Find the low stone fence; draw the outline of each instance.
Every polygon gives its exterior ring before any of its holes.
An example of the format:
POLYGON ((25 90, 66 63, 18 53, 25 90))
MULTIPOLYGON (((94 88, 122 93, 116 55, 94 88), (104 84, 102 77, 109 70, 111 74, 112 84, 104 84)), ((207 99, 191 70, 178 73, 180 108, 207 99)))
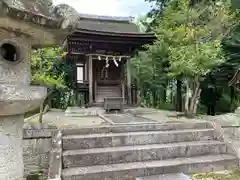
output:
POLYGON ((240 127, 239 125, 225 126, 226 125, 222 126, 223 129, 225 134, 226 134, 228 138, 234 140, 239 140, 240 142, 240 127))
POLYGON ((24 171, 24 176, 26 177, 31 174, 33 174, 42 173, 46 175, 48 174, 49 164, 49 158, 50 152, 52 148, 52 136, 54 132, 56 132, 57 128, 55 127, 44 124, 26 124, 24 125, 23 136, 23 149, 24 171))
POLYGON ((233 125, 228 126, 224 125, 223 127, 222 125, 222 128, 224 132, 224 136, 226 141, 228 141, 228 143, 230 143, 235 150, 239 158, 240 158, 240 126, 236 125, 235 126, 233 125))

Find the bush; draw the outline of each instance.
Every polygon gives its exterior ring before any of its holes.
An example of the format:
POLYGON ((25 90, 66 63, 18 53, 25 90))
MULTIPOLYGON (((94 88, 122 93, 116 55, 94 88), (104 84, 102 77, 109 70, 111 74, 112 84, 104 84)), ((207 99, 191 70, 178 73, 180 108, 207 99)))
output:
POLYGON ((234 112, 234 111, 238 106, 238 102, 233 100, 232 100, 230 96, 226 94, 225 94, 217 101, 216 108, 216 113, 225 113, 234 112))

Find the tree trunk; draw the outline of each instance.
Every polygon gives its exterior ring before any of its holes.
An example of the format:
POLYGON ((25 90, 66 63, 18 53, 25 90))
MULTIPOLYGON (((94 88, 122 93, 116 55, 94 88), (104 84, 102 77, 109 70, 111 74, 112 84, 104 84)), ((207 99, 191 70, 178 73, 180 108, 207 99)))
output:
POLYGON ((45 109, 44 107, 44 103, 46 99, 46 98, 50 96, 54 90, 50 90, 47 94, 43 101, 42 102, 40 106, 39 120, 39 124, 40 122, 42 125, 43 121, 42 123, 43 114, 45 114, 48 109, 49 106, 45 106, 45 109))
POLYGON ((202 89, 199 88, 197 97, 196 104, 195 104, 193 112, 194 114, 195 115, 197 111, 197 108, 199 101, 202 89))
POLYGON ((188 111, 187 116, 191 118, 195 116, 197 108, 197 107, 199 100, 201 92, 200 85, 200 83, 198 82, 196 82, 196 85, 193 90, 193 95, 190 102, 190 106, 188 111))
POLYGON ((186 85, 185 100, 185 113, 188 114, 189 110, 189 103, 191 96, 190 98, 191 94, 190 93, 191 91, 189 87, 189 83, 190 82, 186 81, 186 85))

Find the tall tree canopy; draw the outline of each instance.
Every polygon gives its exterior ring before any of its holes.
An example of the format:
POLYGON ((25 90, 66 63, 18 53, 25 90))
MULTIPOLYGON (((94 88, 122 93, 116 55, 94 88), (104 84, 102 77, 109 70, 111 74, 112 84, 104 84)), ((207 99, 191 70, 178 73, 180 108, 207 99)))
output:
MULTIPOLYGON (((155 21, 154 29, 157 39, 154 44, 146 47, 147 51, 145 52, 139 53, 139 56, 135 58, 134 65, 140 70, 138 63, 145 60, 147 62, 141 63, 143 70, 151 72, 152 78, 149 77, 148 80, 152 79, 152 84, 163 85, 157 81, 157 79, 165 74, 169 78, 176 79, 180 79, 185 82, 186 89, 185 100, 185 108, 187 115, 192 116, 196 111, 199 97, 201 93, 200 83, 204 80, 207 74, 226 60, 222 45, 222 41, 236 25, 238 22, 237 14, 232 11, 231 4, 227 1, 203 1, 175 0, 164 2, 164 9, 161 4, 161 15, 156 18, 155 21), (144 66, 148 63, 152 64, 144 66), (156 71, 159 74, 156 76, 156 71)), ((141 72, 138 72, 138 78, 141 78, 141 72)), ((156 1, 156 3, 161 3, 161 1, 156 1)), ((139 81, 142 83, 145 81, 139 81)), ((154 92, 156 88, 152 90, 154 92)))

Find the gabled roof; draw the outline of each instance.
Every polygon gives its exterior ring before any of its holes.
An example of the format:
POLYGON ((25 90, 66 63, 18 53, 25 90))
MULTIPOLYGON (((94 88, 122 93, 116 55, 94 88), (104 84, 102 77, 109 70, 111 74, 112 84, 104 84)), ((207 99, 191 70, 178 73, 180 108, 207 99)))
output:
POLYGON ((79 17, 82 19, 98 20, 113 21, 125 22, 129 22, 133 20, 133 17, 129 17, 117 16, 105 16, 97 15, 89 14, 79 13, 79 17))
POLYGON ((132 22, 134 18, 130 17, 126 17, 106 16, 101 16, 86 14, 79 14, 79 20, 77 24, 76 28, 79 29, 91 31, 111 32, 116 33, 140 33, 140 31, 137 25, 132 22))

